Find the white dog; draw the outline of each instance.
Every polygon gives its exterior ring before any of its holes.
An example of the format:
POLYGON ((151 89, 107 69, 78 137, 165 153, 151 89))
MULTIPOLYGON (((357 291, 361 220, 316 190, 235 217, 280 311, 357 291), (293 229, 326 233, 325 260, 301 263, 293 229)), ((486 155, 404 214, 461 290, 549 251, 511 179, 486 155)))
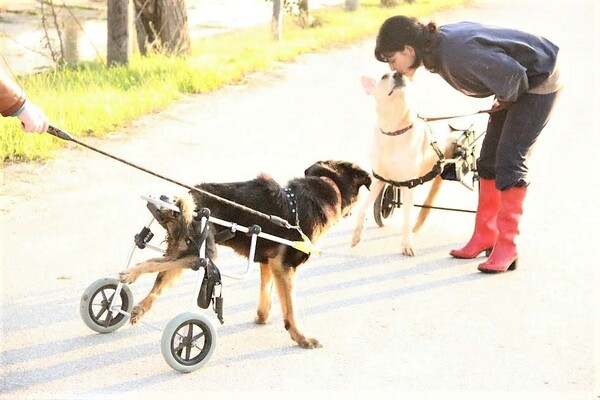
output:
MULTIPOLYGON (((358 209, 357 221, 352 240, 352 247, 359 243, 364 225, 366 208, 371 205, 385 186, 385 182, 377 178, 377 176, 389 181, 407 183, 412 180, 414 185, 420 179, 431 173, 442 157, 451 156, 452 151, 450 135, 445 137, 441 152, 433 140, 424 120, 418 118, 410 96, 409 79, 397 73, 391 72, 385 74, 378 82, 372 78, 362 77, 362 84, 368 94, 374 97, 376 105, 377 121, 374 131, 370 159, 375 178, 371 184, 369 196, 358 209)), ((401 185, 401 194, 403 215, 402 232, 402 253, 409 256, 415 256, 412 240, 412 232, 417 232, 424 222, 429 212, 429 208, 422 208, 414 228, 411 233, 411 213, 414 203, 414 189, 401 185)), ((425 205, 431 205, 441 186, 442 178, 438 175, 433 180, 425 205)))

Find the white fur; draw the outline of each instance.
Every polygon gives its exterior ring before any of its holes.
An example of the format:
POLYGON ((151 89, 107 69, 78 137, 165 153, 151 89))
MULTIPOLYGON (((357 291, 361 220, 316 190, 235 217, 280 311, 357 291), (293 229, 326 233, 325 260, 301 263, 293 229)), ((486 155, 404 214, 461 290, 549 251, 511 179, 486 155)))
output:
MULTIPOLYGON (((377 121, 373 134, 370 158, 373 171, 386 179, 396 181, 405 181, 421 177, 428 173, 439 159, 435 152, 430 144, 431 140, 425 122, 417 117, 410 93, 410 81, 404 76, 404 87, 395 87, 393 78, 394 72, 390 72, 377 82, 373 78, 362 77, 362 84, 368 94, 374 96, 376 108, 377 121), (413 128, 403 134, 395 136, 384 135, 381 131, 395 132, 412 124, 413 128)), ((402 253, 409 256, 415 256, 412 240, 411 221, 411 213, 414 203, 413 194, 415 190, 401 187, 401 195, 403 220, 402 225, 402 253)), ((357 220, 352 240, 352 247, 360 241, 365 219, 366 208, 372 204, 385 185, 383 181, 374 178, 370 190, 368 198, 362 203, 357 212, 357 220)), ((438 177, 434 183, 438 185, 436 194, 442 179, 438 177)), ((439 142, 442 149, 447 147, 444 138, 444 143, 439 142)))

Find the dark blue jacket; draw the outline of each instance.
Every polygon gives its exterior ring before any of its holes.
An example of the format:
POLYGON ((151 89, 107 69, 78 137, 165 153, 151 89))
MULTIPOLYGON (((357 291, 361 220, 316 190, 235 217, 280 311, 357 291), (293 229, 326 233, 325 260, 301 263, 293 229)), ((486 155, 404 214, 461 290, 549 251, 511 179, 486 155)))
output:
POLYGON ((462 22, 440 26, 434 37, 430 52, 422 57, 425 67, 441 76, 453 87, 466 95, 474 97, 487 97, 495 94, 498 101, 508 103, 516 101, 521 94, 539 85, 547 79, 554 69, 559 48, 554 44, 543 37, 512 29, 492 27, 470 22, 462 22))

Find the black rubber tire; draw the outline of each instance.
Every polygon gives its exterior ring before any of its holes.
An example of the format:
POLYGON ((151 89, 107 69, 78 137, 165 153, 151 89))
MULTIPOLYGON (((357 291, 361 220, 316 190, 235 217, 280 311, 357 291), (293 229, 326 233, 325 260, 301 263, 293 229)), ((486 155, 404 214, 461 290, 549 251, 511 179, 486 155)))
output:
POLYGON ((391 185, 386 184, 377 197, 374 203, 373 211, 375 221, 379 227, 385 226, 385 220, 391 218, 393 214, 395 209, 399 203, 399 189, 391 185))

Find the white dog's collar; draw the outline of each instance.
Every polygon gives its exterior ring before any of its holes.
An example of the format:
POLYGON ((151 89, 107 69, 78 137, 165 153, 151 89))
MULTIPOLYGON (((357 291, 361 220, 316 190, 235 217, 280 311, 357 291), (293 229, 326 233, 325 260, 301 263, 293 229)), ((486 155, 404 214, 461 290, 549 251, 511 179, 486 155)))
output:
POLYGON ((405 133, 411 129, 413 128, 413 124, 410 124, 410 125, 402 129, 392 132, 388 132, 384 131, 380 128, 381 133, 385 135, 392 136, 397 136, 405 133))

